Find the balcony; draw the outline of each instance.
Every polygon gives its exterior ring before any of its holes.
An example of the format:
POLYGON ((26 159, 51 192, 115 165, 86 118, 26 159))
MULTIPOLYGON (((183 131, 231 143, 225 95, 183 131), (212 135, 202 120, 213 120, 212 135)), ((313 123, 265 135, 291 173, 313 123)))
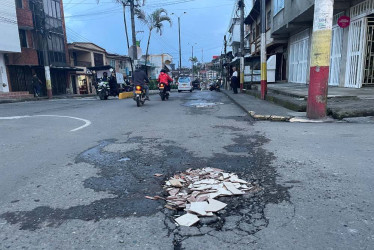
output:
POLYGON ((90 67, 92 66, 91 63, 92 62, 82 61, 75 61, 74 64, 74 66, 81 67, 90 67))
POLYGON ((17 8, 16 10, 17 18, 18 25, 20 29, 24 29, 26 30, 33 29, 34 27, 32 15, 32 12, 28 9, 17 8))

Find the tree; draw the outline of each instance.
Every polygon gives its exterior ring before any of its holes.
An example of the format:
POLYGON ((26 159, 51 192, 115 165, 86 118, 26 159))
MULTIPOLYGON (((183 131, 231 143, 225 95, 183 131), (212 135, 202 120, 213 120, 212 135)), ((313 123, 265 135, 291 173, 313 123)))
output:
POLYGON ((199 62, 198 61, 197 57, 192 57, 188 60, 192 62, 192 71, 194 74, 198 72, 196 71, 199 70, 195 67, 195 63, 199 62))
POLYGON ((136 14, 139 20, 146 24, 149 30, 149 35, 147 43, 145 62, 145 66, 147 61, 148 57, 149 48, 152 31, 154 30, 161 35, 164 27, 164 22, 168 22, 171 27, 172 23, 171 19, 168 15, 168 13, 165 9, 161 8, 157 9, 153 12, 150 14, 146 15, 146 13, 140 9, 138 7, 136 10, 136 14))

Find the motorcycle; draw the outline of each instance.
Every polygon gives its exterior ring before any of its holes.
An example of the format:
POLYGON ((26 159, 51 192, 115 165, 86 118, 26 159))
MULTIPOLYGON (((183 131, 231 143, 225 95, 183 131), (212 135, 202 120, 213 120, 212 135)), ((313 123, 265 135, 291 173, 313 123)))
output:
POLYGON ((168 100, 169 98, 169 92, 167 91, 167 87, 164 83, 160 83, 158 86, 159 88, 160 94, 159 92, 162 101, 165 101, 165 99, 168 100))
POLYGON ((218 92, 220 92, 220 86, 218 82, 214 83, 211 83, 210 86, 209 90, 211 91, 216 90, 218 92))
POLYGON ((146 98, 146 89, 142 88, 144 87, 140 85, 136 85, 135 88, 134 100, 136 101, 137 105, 137 107, 139 107, 143 105, 144 105, 146 98))
POLYGON ((97 91, 98 97, 99 95, 100 100, 107 100, 111 90, 109 84, 109 82, 100 80, 98 84, 97 91))

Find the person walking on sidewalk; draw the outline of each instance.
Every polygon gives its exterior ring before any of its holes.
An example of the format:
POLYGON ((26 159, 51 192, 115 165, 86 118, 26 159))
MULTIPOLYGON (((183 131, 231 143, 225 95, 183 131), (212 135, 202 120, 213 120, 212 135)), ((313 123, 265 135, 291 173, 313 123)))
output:
POLYGON ((238 93, 237 89, 239 86, 239 82, 238 73, 235 66, 234 68, 233 66, 233 73, 231 79, 231 86, 233 90, 233 93, 236 94, 238 93))
POLYGON ((35 72, 33 73, 32 82, 34 94, 34 97, 39 97, 40 95, 40 91, 42 82, 41 81, 37 76, 35 72))

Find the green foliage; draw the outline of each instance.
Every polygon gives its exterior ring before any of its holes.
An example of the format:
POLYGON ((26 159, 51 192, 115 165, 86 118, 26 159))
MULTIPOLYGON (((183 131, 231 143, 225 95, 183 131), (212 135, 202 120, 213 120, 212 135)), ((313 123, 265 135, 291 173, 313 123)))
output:
POLYGON ((158 84, 157 80, 150 80, 150 83, 148 83, 149 89, 152 90, 158 90, 158 84))

